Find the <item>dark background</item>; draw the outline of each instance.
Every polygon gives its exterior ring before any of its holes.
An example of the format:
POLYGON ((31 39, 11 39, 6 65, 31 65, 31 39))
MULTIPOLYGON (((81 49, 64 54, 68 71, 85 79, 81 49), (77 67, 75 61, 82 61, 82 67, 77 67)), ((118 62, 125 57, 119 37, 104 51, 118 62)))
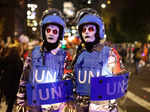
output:
MULTIPOLYGON (((29 35, 30 38, 35 38, 40 35, 39 31, 40 27, 37 32, 32 32, 30 28, 27 27, 26 22, 26 18, 27 4, 30 3, 35 3, 38 5, 37 12, 37 21, 40 22, 40 19, 42 15, 42 11, 43 11, 49 7, 52 7, 57 8, 63 11, 63 3, 66 1, 70 1, 74 4, 75 10, 76 11, 77 11, 82 8, 90 7, 96 9, 102 17, 105 23, 106 32, 107 36, 107 39, 117 43, 124 42, 135 42, 133 41, 150 42, 146 39, 150 33, 150 0, 111 0, 111 4, 107 5, 105 9, 100 8, 101 3, 105 3, 108 1, 106 0, 91 0, 91 4, 90 5, 86 2, 89 0, 0 0, 0 38, 4 38, 4 39, 8 36, 10 36, 15 37, 13 36, 18 36, 23 33, 29 35), (19 33, 16 35, 15 32, 19 33)), ((73 18, 69 18, 71 22, 73 18)))

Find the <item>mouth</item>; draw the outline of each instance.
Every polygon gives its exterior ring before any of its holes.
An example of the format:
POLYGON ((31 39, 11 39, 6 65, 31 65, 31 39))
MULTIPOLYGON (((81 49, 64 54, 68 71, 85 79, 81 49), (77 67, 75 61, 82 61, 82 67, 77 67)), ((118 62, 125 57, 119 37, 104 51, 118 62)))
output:
POLYGON ((48 37, 48 39, 53 40, 53 38, 52 37, 48 37))
POLYGON ((85 36, 85 39, 90 38, 89 36, 85 36))

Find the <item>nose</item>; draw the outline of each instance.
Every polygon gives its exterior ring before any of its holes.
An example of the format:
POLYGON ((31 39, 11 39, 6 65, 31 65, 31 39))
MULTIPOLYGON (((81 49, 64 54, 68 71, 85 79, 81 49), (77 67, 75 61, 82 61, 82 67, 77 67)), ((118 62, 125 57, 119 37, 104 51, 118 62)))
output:
POLYGON ((90 33, 88 29, 86 29, 85 34, 89 34, 90 33))

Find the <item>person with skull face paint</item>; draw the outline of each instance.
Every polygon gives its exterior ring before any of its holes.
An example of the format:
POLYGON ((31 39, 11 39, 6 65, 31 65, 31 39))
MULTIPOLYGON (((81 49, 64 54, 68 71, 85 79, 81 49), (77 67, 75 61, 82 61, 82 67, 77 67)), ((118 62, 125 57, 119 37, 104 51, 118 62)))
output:
POLYGON ((92 77, 109 76, 118 75, 118 74, 126 72, 122 63, 120 59, 120 57, 117 51, 113 48, 107 47, 109 46, 104 46, 104 42, 105 38, 104 37, 105 33, 104 28, 104 24, 101 18, 97 13, 95 10, 89 8, 87 9, 83 9, 78 13, 76 22, 77 21, 78 30, 82 41, 80 46, 78 48, 77 53, 74 59, 73 64, 74 68, 74 72, 76 79, 76 91, 77 97, 76 95, 77 103, 77 110, 80 112, 89 112, 87 111, 94 112, 118 112, 116 100, 95 101, 90 101, 90 90, 90 82, 92 77))
MULTIPOLYGON (((70 80, 72 76, 71 73, 64 73, 64 72, 66 68, 70 68, 68 62, 71 61, 71 57, 68 52, 67 52, 61 48, 61 46, 60 41, 63 39, 64 35, 64 31, 66 26, 62 15, 61 12, 56 9, 50 9, 45 11, 41 21, 41 31, 43 40, 43 44, 40 48, 40 46, 35 47, 32 52, 30 56, 28 56, 25 62, 24 67, 24 71, 21 78, 19 92, 18 90, 17 97, 17 108, 18 110, 21 106, 24 107, 26 106, 26 94, 27 88, 26 90, 25 86, 27 83, 31 83, 34 87, 34 84, 41 83, 53 83, 58 82, 64 80, 70 80), (36 73, 39 76, 35 77, 36 73), (46 72, 39 72, 43 70, 46 72), (38 73, 37 73, 33 71, 38 71, 38 73), (48 74, 47 76, 44 74, 48 74), (49 78, 47 77, 50 76, 49 78)), ((58 103, 54 104, 49 104, 37 106, 29 106, 29 111, 34 112, 54 112, 52 111, 59 112, 63 112, 63 109, 69 107, 67 108, 74 111, 73 106, 69 103, 58 103)))

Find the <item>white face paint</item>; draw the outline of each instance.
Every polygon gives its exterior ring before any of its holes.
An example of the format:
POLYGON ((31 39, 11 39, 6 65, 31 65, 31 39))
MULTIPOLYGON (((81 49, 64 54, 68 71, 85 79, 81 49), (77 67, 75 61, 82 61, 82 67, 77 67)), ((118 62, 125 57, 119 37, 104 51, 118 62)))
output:
POLYGON ((94 42, 96 37, 95 38, 96 30, 96 26, 91 24, 86 24, 88 25, 84 25, 82 31, 82 36, 85 42, 94 42))
POLYGON ((45 30, 45 34, 47 42, 50 43, 56 43, 58 39, 59 35, 59 27, 56 25, 51 25, 51 24, 47 26, 45 30))

